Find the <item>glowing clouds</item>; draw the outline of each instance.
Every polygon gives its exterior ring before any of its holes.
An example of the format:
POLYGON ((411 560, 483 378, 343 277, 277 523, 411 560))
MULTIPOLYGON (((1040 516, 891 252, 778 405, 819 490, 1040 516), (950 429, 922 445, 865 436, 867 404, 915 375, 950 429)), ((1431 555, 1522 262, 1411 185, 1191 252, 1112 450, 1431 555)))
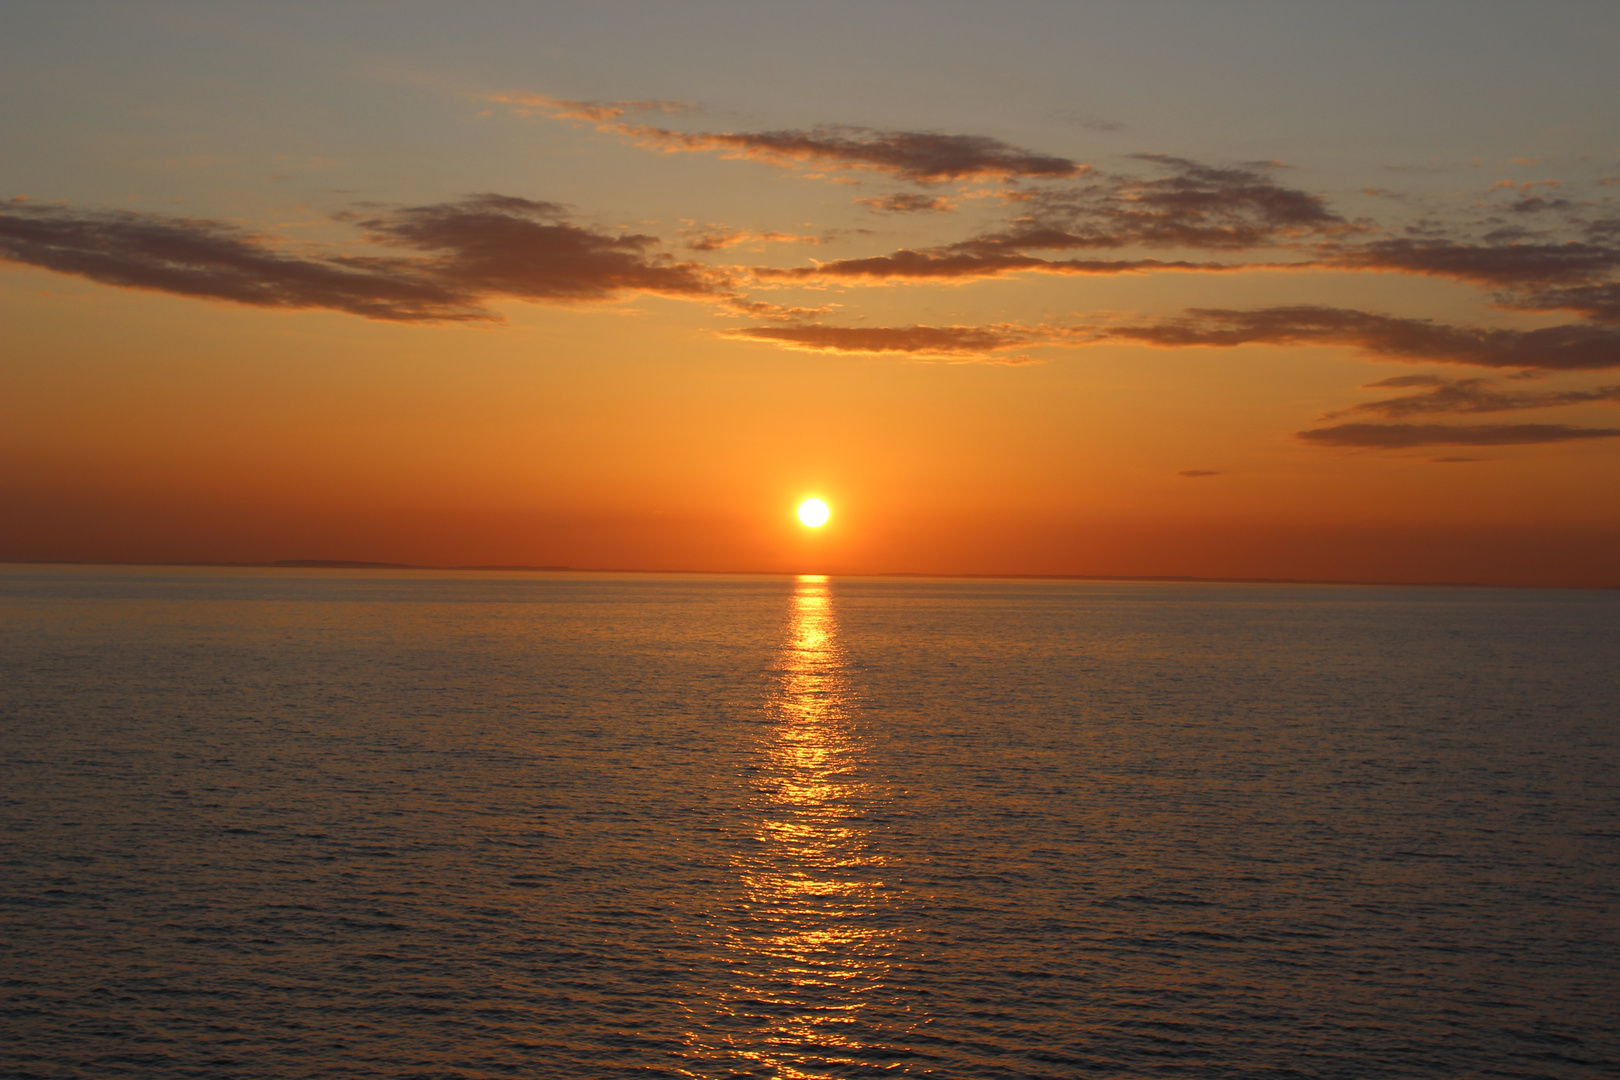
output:
POLYGON ((800 504, 797 510, 798 518, 803 525, 812 528, 818 528, 826 524, 830 517, 830 509, 824 501, 812 498, 806 500, 800 504))

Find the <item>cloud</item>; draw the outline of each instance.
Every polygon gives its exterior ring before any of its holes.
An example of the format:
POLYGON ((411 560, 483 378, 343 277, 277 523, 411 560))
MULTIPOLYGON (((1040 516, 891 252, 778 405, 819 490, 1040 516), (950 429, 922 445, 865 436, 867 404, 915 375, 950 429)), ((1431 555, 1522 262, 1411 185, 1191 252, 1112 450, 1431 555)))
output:
MULTIPOLYGON (((686 132, 625 121, 633 113, 690 111, 692 106, 672 101, 569 101, 536 95, 502 95, 496 99, 521 110, 584 121, 666 151, 713 151, 786 165, 874 170, 918 183, 997 177, 1010 181, 1001 195, 1021 212, 1004 226, 951 244, 796 268, 758 270, 756 280, 970 280, 1031 271, 1080 274, 1242 268, 1234 264, 1185 261, 1052 259, 1045 252, 1146 248, 1158 250, 1238 252, 1280 247, 1309 250, 1310 259, 1259 266, 1396 272, 1449 278, 1498 289, 1497 305, 1528 310, 1571 310, 1595 321, 1620 323, 1620 286, 1609 279, 1620 269, 1620 219, 1582 222, 1569 217, 1580 204, 1555 195, 1561 181, 1503 181, 1494 186, 1517 196, 1498 210, 1524 221, 1558 218, 1585 238, 1557 242, 1495 217, 1482 243, 1460 238, 1467 229, 1429 218, 1409 226, 1405 237, 1346 243, 1377 226, 1343 218, 1320 196, 1277 180, 1277 161, 1216 165, 1165 154, 1132 155, 1159 175, 1104 174, 1067 158, 1028 150, 985 136, 879 130, 842 124, 758 132, 686 132)), ((857 199, 875 212, 907 214, 953 209, 948 201, 915 193, 857 199)), ((1580 349, 1582 342, 1556 342, 1565 331, 1554 329, 1534 344, 1580 349)), ((1485 165, 1479 158, 1466 163, 1430 163, 1418 172, 1485 165)), ((1490 349, 1475 343, 1474 354, 1507 348, 1500 337, 1490 349)), ((1369 192, 1398 198, 1398 192, 1369 188, 1369 192)), ((718 250, 719 242, 696 250, 718 250)))
POLYGON ((1489 285, 1513 287, 1541 286, 1552 283, 1591 281, 1620 268, 1620 249, 1574 241, 1564 243, 1476 245, 1446 240, 1395 239, 1368 243, 1341 251, 1328 259, 1331 263, 1348 269, 1393 271, 1441 277, 1489 285))
POLYGON ((924 196, 919 194, 904 193, 882 197, 859 198, 854 201, 858 204, 865 205, 877 212, 904 213, 929 212, 945 212, 955 209, 955 205, 944 198, 924 196))
POLYGON ((680 231, 684 247, 691 251, 705 252, 716 251, 750 244, 757 249, 771 243, 784 243, 806 245, 815 245, 823 242, 821 237, 769 231, 763 232, 729 228, 723 225, 708 225, 700 227, 685 228, 680 231))
POLYGON ((1213 271, 1250 269, 1242 265, 1149 259, 1121 260, 1050 260, 1019 254, 976 254, 937 249, 920 251, 903 249, 888 255, 830 261, 809 266, 784 268, 756 267, 750 273, 763 280, 850 279, 892 280, 973 280, 998 277, 1021 272, 1106 275, 1158 271, 1213 271))
MULTIPOLYGON (((949 244, 923 249, 902 249, 886 255, 839 260, 807 267, 755 269, 756 278, 767 279, 973 280, 1026 272, 1073 274, 1113 274, 1171 270, 1190 271, 1299 268, 1311 263, 1241 263, 1154 259, 1049 259, 1029 252, 1140 247, 1224 251, 1261 247, 1309 235, 1341 232, 1349 227, 1316 196, 1275 184, 1254 167, 1216 168, 1177 158, 1148 155, 1145 159, 1171 171, 1171 176, 1148 180, 1127 177, 1056 189, 1008 194, 1027 211, 1002 229, 949 244)), ((924 203, 889 203, 919 195, 857 201, 893 209, 923 208, 924 203)))
POLYGON ((1201 478, 1222 475, 1219 471, 1198 469, 1180 471, 1177 475, 1184 478, 1201 478))
MULTIPOLYGON (((1276 183, 1266 174, 1280 163, 1258 162, 1226 168, 1163 154, 1132 155, 1169 173, 1155 178, 1120 176, 1066 189, 1008 192, 1009 197, 1028 204, 1031 212, 1001 233, 985 235, 955 246, 962 251, 983 255, 1039 249, 1111 248, 1133 245, 1238 251, 1314 234, 1339 234, 1353 229, 1318 196, 1276 183)), ((584 121, 664 151, 711 151, 783 165, 873 170, 922 184, 964 179, 1063 180, 1093 175, 1093 168, 1064 157, 1030 151, 987 136, 880 130, 841 124, 758 132, 687 132, 621 121, 630 112, 690 110, 684 103, 663 101, 576 102, 535 95, 500 95, 493 98, 519 111, 584 121)), ((950 203, 917 195, 896 195, 857 200, 876 211, 900 213, 951 209, 950 203)), ((1117 125, 1097 124, 1102 129, 1117 130, 1117 125)))
POLYGON ((726 336, 738 339, 769 341, 792 350, 844 354, 879 354, 894 353, 951 359, 984 358, 999 363, 1033 363, 1028 357, 990 357, 998 351, 1060 341, 1068 332, 1044 327, 1028 327, 1012 324, 973 326, 838 327, 819 324, 776 327, 748 327, 728 331, 726 336))
MULTIPOLYGON (((1230 347, 1247 344, 1356 346, 1385 359, 1535 370, 1585 370, 1620 367, 1620 331, 1577 325, 1522 331, 1464 328, 1335 308, 1289 307, 1242 311, 1191 308, 1179 318, 1146 325, 1029 326, 1009 323, 976 326, 838 327, 815 324, 746 328, 727 332, 730 337, 777 342, 787 348, 820 352, 974 354, 1039 345, 1074 347, 1103 343, 1136 342, 1162 347, 1230 347)), ((1395 377, 1372 385, 1382 388, 1422 388, 1420 392, 1356 405, 1331 416, 1362 413, 1394 417, 1425 414, 1505 411, 1620 400, 1620 386, 1564 391, 1501 390, 1484 378, 1449 380, 1434 376, 1395 377)), ((750 310, 735 301, 734 310, 750 310)), ((761 308, 765 318, 778 317, 761 308)))
POLYGON ((1170 174, 1150 180, 1124 175, 1083 185, 1025 193, 1018 200, 1028 212, 1000 232, 988 233, 953 246, 959 249, 980 252, 1114 248, 1133 245, 1206 250, 1245 250, 1316 235, 1336 235, 1353 229, 1321 197, 1275 183, 1262 170, 1269 166, 1218 167, 1164 155, 1136 155, 1137 159, 1154 164, 1170 174))
POLYGON ((673 152, 719 151, 733 157, 767 161, 784 166, 816 165, 835 168, 871 169, 921 184, 980 177, 1019 178, 1068 178, 1086 173, 1090 167, 1062 157, 1028 151, 987 136, 908 131, 882 131, 853 125, 831 124, 811 128, 742 133, 687 132, 622 122, 630 114, 653 112, 675 114, 696 111, 689 103, 663 100, 611 101, 570 101, 537 94, 499 94, 487 99, 507 105, 520 115, 540 115, 589 122, 604 130, 633 138, 642 144, 673 152))
POLYGON ((1492 446, 1542 444, 1615 437, 1620 436, 1620 428, 1584 428, 1552 424, 1458 426, 1433 424, 1351 424, 1297 432, 1296 436, 1303 441, 1320 446, 1389 449, 1399 449, 1438 445, 1492 446))
POLYGON ((1369 384, 1369 388, 1423 388, 1421 392, 1357 404, 1325 415, 1324 419, 1357 414, 1371 414, 1396 419, 1415 415, 1484 413, 1564 406, 1596 402, 1620 402, 1620 385, 1565 391, 1523 391, 1498 389, 1490 379, 1474 378, 1451 380, 1433 376, 1402 376, 1369 384))
POLYGON ((1620 324, 1620 281, 1558 288, 1533 288, 1500 300, 1504 305, 1529 310, 1567 310, 1579 313, 1597 322, 1620 324))
POLYGON ((1547 211, 1567 211, 1574 207, 1573 203, 1565 199, 1548 199, 1538 196, 1525 196, 1508 205, 1507 209, 1512 212, 1521 214, 1536 213, 1547 211))
POLYGON ((1620 240, 1620 217, 1611 217, 1587 221, 1585 225, 1585 232, 1589 237, 1603 241, 1620 240))
POLYGON ((689 297, 724 297, 727 285, 716 271, 696 263, 680 263, 656 252, 658 241, 648 235, 600 233, 565 221, 560 205, 497 195, 478 195, 456 202, 391 210, 369 216, 342 214, 377 248, 409 251, 406 255, 302 255, 281 253, 269 239, 222 222, 119 211, 87 211, 12 203, 0 216, 0 258, 114 285, 265 307, 338 310, 374 319, 415 322, 499 320, 484 304, 500 296, 560 302, 601 300, 639 291, 689 297))
POLYGON ((1208 248, 1251 247, 1281 238, 1345 229, 1343 218, 1328 209, 1321 197, 1274 183, 1257 168, 1222 168, 1164 155, 1138 155, 1142 159, 1174 170, 1170 176, 1150 181, 1134 181, 1124 184, 1111 202, 1109 216, 1134 242, 1208 248))
POLYGON ((1398 173, 1415 174, 1438 174, 1458 171, 1463 169, 1484 167, 1484 159, 1476 157, 1466 161, 1458 162, 1447 162, 1433 157, 1424 165, 1399 164, 1382 166, 1386 171, 1398 173))
POLYGON ((401 321, 462 321, 494 319, 475 293, 440 275, 423 259, 379 258, 353 262, 282 255, 263 237, 223 222, 120 211, 79 211, 57 206, 19 206, 13 203, 0 213, 0 258, 113 285, 271 308, 339 310, 368 318, 401 321))
MULTIPOLYGON (((1610 242, 1620 236, 1620 219, 1573 222, 1589 239, 1560 242, 1524 242, 1530 234, 1506 226, 1490 234, 1502 243, 1471 244, 1443 238, 1384 240, 1328 252, 1323 264, 1357 270, 1387 271, 1439 277, 1497 288, 1494 300, 1498 306, 1526 310, 1571 310, 1597 322, 1620 323, 1620 283, 1610 279, 1620 270, 1620 246, 1610 242)), ((1522 199, 1509 208, 1521 212, 1569 209, 1562 200, 1522 199)))
POLYGON ((488 100, 508 105, 514 112, 524 116, 540 114, 559 119, 580 120, 600 125, 609 123, 630 114, 657 113, 672 115, 697 111, 697 107, 689 103, 670 100, 629 100, 605 102, 595 101, 574 101, 552 98, 544 95, 513 93, 488 96, 488 100))
POLYGON ((762 301, 753 301, 735 297, 726 301, 725 305, 728 309, 749 317, 797 323, 828 314, 837 305, 827 305, 815 307, 783 305, 762 301))
POLYGON ((1060 119, 1081 128, 1104 133, 1117 133, 1127 130, 1127 125, 1122 122, 1103 119, 1087 114, 1069 112, 1054 114, 1060 119))
POLYGON ((1251 310, 1189 309, 1179 318, 1148 325, 1100 327, 1101 338, 1132 341, 1163 347, 1232 347, 1245 344, 1354 346, 1380 358, 1408 362, 1434 362, 1485 367, 1554 370, 1597 370, 1620 367, 1620 329, 1581 325, 1564 325, 1531 330, 1490 329, 1452 326, 1428 321, 1322 306, 1289 306, 1251 310))
POLYGON ((1078 176, 1090 168, 1069 159, 1027 151, 986 136, 876 130, 844 125, 827 125, 808 130, 784 130, 749 133, 689 133, 648 126, 618 125, 612 129, 667 151, 719 151, 733 157, 761 160, 788 166, 811 164, 838 168, 874 170, 920 184, 979 177, 1024 178, 1058 178, 1078 176))
POLYGON ((436 272, 480 293, 544 300, 598 300, 636 291, 695 297, 718 295, 714 272, 699 263, 679 262, 654 253, 660 242, 652 236, 633 234, 610 235, 567 223, 558 204, 490 194, 469 197, 458 202, 406 208, 357 222, 377 242, 437 254, 436 272))

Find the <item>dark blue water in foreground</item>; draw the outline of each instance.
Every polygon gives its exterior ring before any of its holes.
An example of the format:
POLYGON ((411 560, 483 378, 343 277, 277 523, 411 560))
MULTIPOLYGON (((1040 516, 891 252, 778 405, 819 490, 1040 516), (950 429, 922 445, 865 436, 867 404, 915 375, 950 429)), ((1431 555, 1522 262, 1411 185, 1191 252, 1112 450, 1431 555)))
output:
POLYGON ((0 567, 1 1075, 8 1078, 621 1077, 1620 1077, 1620 594, 1538 591, 239 570, 0 567))

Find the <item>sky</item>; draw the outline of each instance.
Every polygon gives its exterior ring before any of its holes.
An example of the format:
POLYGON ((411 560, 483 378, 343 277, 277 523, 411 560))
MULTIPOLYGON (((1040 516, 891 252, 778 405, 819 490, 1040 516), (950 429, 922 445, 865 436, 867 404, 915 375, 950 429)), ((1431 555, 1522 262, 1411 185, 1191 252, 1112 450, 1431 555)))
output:
POLYGON ((0 559, 183 562, 320 559, 696 571, 1147 576, 1620 586, 1620 94, 1620 8, 1612 3, 1449 2, 789 3, 9 2, 0 14, 0 559), (808 530, 794 512, 810 496, 832 507, 829 524, 808 530))

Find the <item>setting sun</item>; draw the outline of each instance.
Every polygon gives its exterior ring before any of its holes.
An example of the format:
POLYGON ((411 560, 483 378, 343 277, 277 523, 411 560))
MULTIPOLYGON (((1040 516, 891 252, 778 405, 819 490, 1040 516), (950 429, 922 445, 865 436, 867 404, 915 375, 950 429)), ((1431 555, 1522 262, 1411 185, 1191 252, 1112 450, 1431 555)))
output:
POLYGON ((830 510, 827 504, 819 499, 807 499, 798 508, 798 518, 804 525, 814 528, 824 525, 830 517, 830 510))

